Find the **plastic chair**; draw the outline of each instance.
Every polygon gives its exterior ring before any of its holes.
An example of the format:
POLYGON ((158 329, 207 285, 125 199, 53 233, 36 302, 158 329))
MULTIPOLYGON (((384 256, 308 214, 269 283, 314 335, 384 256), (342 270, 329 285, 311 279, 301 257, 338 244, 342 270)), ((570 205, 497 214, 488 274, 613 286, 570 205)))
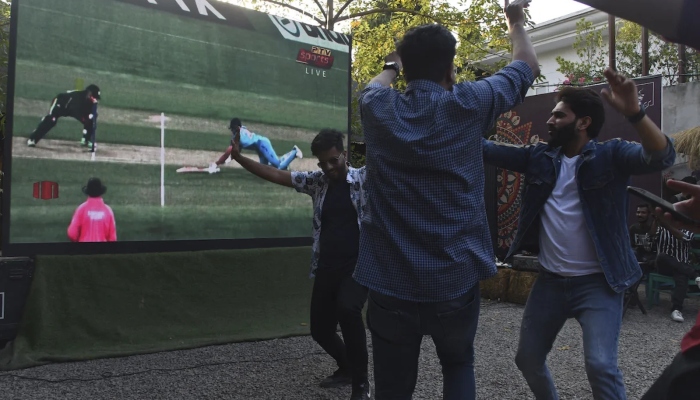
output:
MULTIPOLYGON (((656 273, 650 273, 648 279, 646 286, 647 308, 650 309, 655 305, 659 303, 659 294, 663 292, 664 293, 671 294, 675 286, 674 278, 669 276, 663 275, 656 273)), ((686 297, 700 297, 700 292, 695 292, 689 291, 686 295, 686 297)), ((696 286, 695 280, 689 280, 689 289, 696 286)))

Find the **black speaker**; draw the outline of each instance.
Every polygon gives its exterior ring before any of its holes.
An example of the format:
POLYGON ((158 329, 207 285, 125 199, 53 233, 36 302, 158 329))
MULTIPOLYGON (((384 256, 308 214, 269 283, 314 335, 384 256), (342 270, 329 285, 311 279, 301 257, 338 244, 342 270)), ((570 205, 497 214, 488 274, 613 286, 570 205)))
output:
POLYGON ((0 343, 14 339, 17 333, 17 329, 22 316, 34 273, 34 259, 23 257, 8 257, 4 258, 0 257, 0 343))

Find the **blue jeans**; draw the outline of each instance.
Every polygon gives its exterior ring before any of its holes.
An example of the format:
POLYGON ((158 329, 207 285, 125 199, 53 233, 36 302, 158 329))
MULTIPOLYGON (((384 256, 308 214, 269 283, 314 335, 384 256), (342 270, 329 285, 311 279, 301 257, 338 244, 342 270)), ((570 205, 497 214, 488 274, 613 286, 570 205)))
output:
POLYGON ((537 400, 554 400, 559 398, 549 371, 546 365, 546 358, 557 336, 567 319, 575 318, 582 327, 584 355, 586 371, 594 400, 625 400, 626 396, 622 374, 618 367, 618 342, 622 319, 624 293, 616 293, 609 286, 603 274, 598 274, 575 277, 562 277, 542 270, 529 294, 522 321, 519 345, 515 361, 537 400))
POLYGON ((444 399, 475 399, 476 395, 474 371, 474 351, 473 344, 478 322, 480 303, 479 285, 476 286, 455 300, 433 303, 418 303, 402 300, 370 291, 368 298, 367 323, 372 335, 375 389, 376 399, 411 399, 417 381, 418 361, 423 335, 431 335, 442 367, 444 399))

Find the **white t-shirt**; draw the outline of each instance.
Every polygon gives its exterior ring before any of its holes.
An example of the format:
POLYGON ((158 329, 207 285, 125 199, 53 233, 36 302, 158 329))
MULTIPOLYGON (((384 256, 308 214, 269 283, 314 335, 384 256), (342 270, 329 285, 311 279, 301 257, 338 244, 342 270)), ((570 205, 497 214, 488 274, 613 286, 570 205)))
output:
POLYGON ((577 161, 580 155, 570 158, 562 155, 561 162, 561 170, 554 189, 544 206, 540 220, 540 234, 539 238, 540 250, 538 261, 546 270, 562 276, 577 276, 593 274, 602 272, 593 241, 588 231, 581 203, 575 174, 577 161))

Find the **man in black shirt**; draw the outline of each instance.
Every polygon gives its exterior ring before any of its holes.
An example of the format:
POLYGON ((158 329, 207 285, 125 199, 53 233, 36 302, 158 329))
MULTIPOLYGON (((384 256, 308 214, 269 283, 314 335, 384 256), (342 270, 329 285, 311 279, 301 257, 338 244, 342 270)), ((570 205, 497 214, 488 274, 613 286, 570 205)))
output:
POLYGON ((637 223, 630 226, 629 229, 631 244, 638 261, 641 263, 652 261, 655 259, 655 250, 652 245, 652 239, 656 232, 651 229, 653 228, 650 217, 651 213, 651 207, 647 204, 639 204, 636 210, 637 223))
POLYGON ((48 114, 43 118, 37 127, 30 135, 27 144, 30 147, 35 147, 38 142, 56 125, 59 118, 64 117, 72 117, 83 124, 83 132, 81 145, 88 146, 89 150, 94 152, 95 135, 97 116, 97 105, 100 98, 100 89, 95 85, 91 83, 85 90, 79 91, 70 91, 58 94, 53 100, 48 114))
POLYGON ((358 169, 350 167, 343 143, 343 134, 336 130, 324 129, 312 140, 311 152, 318 160, 319 170, 302 172, 283 170, 257 162, 240 154, 240 138, 237 134, 232 142, 231 157, 247 170, 268 181, 293 188, 312 197, 314 210, 313 223, 313 251, 310 276, 315 278, 310 307, 310 327, 312 338, 338 363, 338 370, 321 382, 321 387, 336 387, 352 383, 351 400, 370 399, 370 389, 368 379, 368 358, 365 327, 362 318, 362 309, 367 298, 367 290, 352 278, 359 250, 360 223, 366 205, 366 194, 364 190, 365 167, 358 169), (343 334, 342 340, 336 332, 338 323, 343 334))

